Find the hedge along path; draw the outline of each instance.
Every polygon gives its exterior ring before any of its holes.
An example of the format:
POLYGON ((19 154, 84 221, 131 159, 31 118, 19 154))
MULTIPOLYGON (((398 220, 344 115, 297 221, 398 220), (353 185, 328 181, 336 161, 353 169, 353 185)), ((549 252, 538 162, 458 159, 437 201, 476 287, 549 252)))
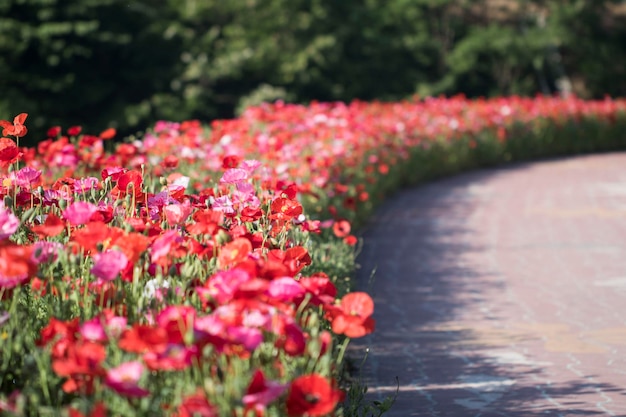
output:
POLYGON ((517 416, 626 415, 626 153, 612 153, 519 164, 471 172, 401 192, 390 198, 364 226, 364 247, 359 259, 358 283, 375 297, 376 332, 352 343, 352 357, 358 361, 369 347, 369 355, 361 371, 370 399, 379 400, 395 393, 399 381, 398 399, 387 415, 391 417, 428 416, 517 416), (375 279, 368 285, 373 270, 375 279))

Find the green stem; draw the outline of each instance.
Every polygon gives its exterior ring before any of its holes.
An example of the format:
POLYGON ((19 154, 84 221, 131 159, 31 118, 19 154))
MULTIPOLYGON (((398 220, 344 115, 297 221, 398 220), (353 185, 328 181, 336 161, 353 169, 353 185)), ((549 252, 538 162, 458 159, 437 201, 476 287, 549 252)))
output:
POLYGON ((41 386, 48 405, 49 404, 52 404, 47 375, 47 371, 48 369, 43 362, 41 356, 39 355, 40 351, 36 351, 33 355, 37 363, 40 373, 41 386))
POLYGON ((341 346, 337 360, 337 364, 340 365, 342 364, 345 353, 350 340, 350 338, 346 337, 345 338, 341 346))

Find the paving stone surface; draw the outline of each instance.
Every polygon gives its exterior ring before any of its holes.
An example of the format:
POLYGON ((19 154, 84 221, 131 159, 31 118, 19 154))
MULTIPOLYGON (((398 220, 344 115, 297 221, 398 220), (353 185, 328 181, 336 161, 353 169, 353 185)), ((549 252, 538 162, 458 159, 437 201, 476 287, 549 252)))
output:
POLYGON ((435 416, 514 417, 555 416, 626 416, 626 153, 614 153, 521 164, 473 172, 435 182, 397 194, 382 206, 364 231, 365 246, 360 257, 359 285, 375 297, 377 329, 374 334, 354 341, 349 355, 357 362, 369 347, 369 354, 361 373, 371 399, 381 399, 396 392, 396 377, 400 385, 396 402, 387 417, 435 416), (367 283, 374 268, 374 281, 367 283))

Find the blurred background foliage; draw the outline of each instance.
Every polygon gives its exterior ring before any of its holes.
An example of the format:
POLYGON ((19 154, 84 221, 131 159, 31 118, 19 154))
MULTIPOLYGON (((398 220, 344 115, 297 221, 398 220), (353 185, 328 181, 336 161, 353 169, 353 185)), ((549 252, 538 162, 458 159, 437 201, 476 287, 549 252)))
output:
POLYGON ((158 120, 210 119, 232 117, 248 105, 275 99, 297 102, 363 99, 397 100, 413 96, 466 94, 471 97, 516 94, 527 95, 572 92, 586 98, 598 98, 604 95, 623 96, 626 92, 626 5, 623 1, 587 0, 227 0, 0 0, 0 118, 9 118, 20 112, 29 112, 30 141, 42 139, 48 126, 81 124, 90 132, 114 126, 123 134, 131 134, 158 120))

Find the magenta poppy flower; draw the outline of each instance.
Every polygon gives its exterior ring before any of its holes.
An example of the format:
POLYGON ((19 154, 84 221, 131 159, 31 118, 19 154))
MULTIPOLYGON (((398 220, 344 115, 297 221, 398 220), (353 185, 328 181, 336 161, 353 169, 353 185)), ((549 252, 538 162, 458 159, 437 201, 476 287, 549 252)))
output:
POLYGON ((33 246, 33 251, 31 256, 31 260, 37 264, 46 262, 50 262, 56 260, 58 256, 59 251, 63 250, 64 246, 60 242, 38 241, 33 246))
POLYGON ((153 371, 158 370, 166 371, 181 370, 189 368, 193 363, 193 359, 198 357, 198 350, 197 346, 187 346, 180 344, 168 344, 166 350, 157 352, 151 351, 144 353, 143 358, 148 368, 153 371))
POLYGON ((261 330, 255 328, 251 328, 243 326, 230 326, 227 330, 228 340, 233 343, 243 346, 247 350, 251 352, 257 348, 263 341, 263 334, 261 330))
POLYGON ((98 316, 92 319, 82 323, 80 326, 79 332, 84 339, 95 342, 105 342, 108 338, 101 320, 98 316))
POLYGON ((19 227, 20 221, 13 213, 10 209, 6 208, 3 203, 0 203, 0 240, 6 239, 15 233, 19 227))
POLYGON ((63 211, 63 216, 71 225, 75 226, 84 224, 88 223, 92 215, 98 211, 97 206, 91 203, 79 201, 71 204, 63 211))
POLYGON ((116 278, 120 271, 127 267, 128 259, 124 253, 116 250, 107 250, 106 252, 97 254, 94 257, 94 265, 90 271, 99 279, 105 281, 110 281, 116 278))
POLYGON ((262 415, 265 408, 283 394, 287 388, 287 384, 282 384, 276 381, 268 381, 261 370, 257 370, 254 375, 247 389, 246 394, 243 396, 242 401, 247 410, 253 410, 258 411, 257 415, 262 415))
POLYGON ((144 366, 139 361, 133 361, 124 363, 112 369, 108 370, 105 381, 105 385, 122 395, 129 397, 144 397, 149 395, 149 391, 139 387, 138 383, 145 370, 144 366))

